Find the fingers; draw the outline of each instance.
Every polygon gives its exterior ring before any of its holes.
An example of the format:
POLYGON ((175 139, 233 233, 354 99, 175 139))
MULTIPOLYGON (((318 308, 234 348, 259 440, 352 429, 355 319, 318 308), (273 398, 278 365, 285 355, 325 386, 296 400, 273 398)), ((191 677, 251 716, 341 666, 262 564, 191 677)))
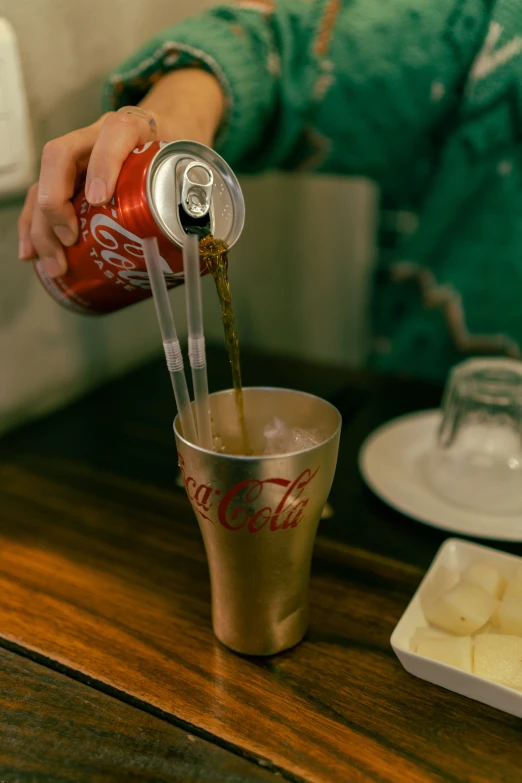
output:
POLYGON ((78 233, 78 223, 71 200, 74 195, 78 173, 86 168, 90 154, 98 136, 102 121, 98 122, 47 143, 43 150, 37 200, 40 209, 57 237, 63 245, 70 246, 76 241, 78 233))
POLYGON ((28 260, 38 255, 42 269, 54 278, 65 273, 67 266, 63 245, 68 246, 74 244, 78 237, 78 222, 71 200, 75 193, 79 175, 87 169, 86 186, 86 197, 93 206, 105 203, 112 198, 121 168, 125 160, 135 147, 142 145, 151 139, 151 129, 146 119, 135 114, 109 113, 92 125, 73 132, 46 144, 43 151, 39 182, 30 188, 18 222, 19 238, 19 254, 21 259, 28 260))
POLYGON ((71 245, 77 240, 78 228, 76 215, 70 200, 74 194, 79 173, 86 170, 90 154, 100 130, 104 117, 98 122, 48 143, 43 150, 39 182, 30 188, 18 222, 19 240, 19 257, 25 261, 39 255, 42 268, 51 276, 55 277, 65 273, 67 266, 62 244, 71 245))
POLYGON ((31 186, 27 194, 24 205, 20 214, 18 221, 19 253, 20 260, 32 260, 36 255, 36 251, 30 237, 31 226, 37 195, 38 183, 31 186))
POLYGON ((116 184, 122 165, 134 148, 151 140, 151 129, 147 121, 143 118, 134 114, 112 113, 105 117, 99 136, 93 148, 88 167, 86 183, 86 193, 87 199, 91 204, 96 205, 105 203, 112 198, 116 184))
POLYGON ((39 257, 40 268, 53 278, 58 277, 64 274, 67 268, 67 264, 64 251, 62 246, 56 235, 39 206, 37 200, 35 200, 30 232, 30 240, 35 250, 35 254, 39 257))

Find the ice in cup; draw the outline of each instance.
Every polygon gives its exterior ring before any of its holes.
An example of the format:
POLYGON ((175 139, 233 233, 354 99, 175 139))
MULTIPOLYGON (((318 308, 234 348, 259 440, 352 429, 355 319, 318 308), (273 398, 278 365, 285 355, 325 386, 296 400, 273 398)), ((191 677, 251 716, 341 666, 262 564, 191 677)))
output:
POLYGON ((217 451, 205 450, 183 439, 178 418, 174 425, 180 467, 187 492, 202 533, 209 565, 212 593, 212 615, 215 634, 225 645, 237 652, 252 655, 271 655, 293 646, 303 638, 308 626, 308 592, 311 560, 318 524, 332 485, 336 466, 341 425, 341 415, 331 404, 315 396, 293 390, 262 388, 244 388, 245 415, 251 456, 241 454, 242 437, 233 389, 209 396, 217 451))
POLYGON ((446 499, 461 506, 494 514, 512 514, 522 511, 522 362, 514 359, 487 358, 467 360, 454 368, 448 381, 443 401, 443 419, 435 449, 426 462, 427 478, 431 486, 446 499))

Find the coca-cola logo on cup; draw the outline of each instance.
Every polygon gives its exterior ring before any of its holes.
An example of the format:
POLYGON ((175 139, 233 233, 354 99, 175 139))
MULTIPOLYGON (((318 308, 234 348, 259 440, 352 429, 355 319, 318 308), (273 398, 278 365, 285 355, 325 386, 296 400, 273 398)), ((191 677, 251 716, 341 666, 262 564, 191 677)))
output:
POLYGON ((246 479, 223 491, 187 475, 183 456, 178 453, 179 463, 187 494, 197 514, 214 524, 219 524, 231 532, 245 529, 250 533, 256 533, 264 528, 273 532, 297 527, 303 518, 305 509, 309 502, 308 491, 319 470, 305 469, 293 480, 284 478, 246 479), (278 500, 270 505, 263 505, 263 496, 267 496, 267 488, 273 490, 274 486, 280 490, 278 500))

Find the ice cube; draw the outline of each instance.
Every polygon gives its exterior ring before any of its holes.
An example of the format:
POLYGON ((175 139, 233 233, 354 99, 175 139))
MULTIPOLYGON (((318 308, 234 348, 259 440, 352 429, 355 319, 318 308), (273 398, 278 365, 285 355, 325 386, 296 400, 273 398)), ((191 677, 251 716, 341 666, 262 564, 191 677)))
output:
POLYGON ((312 430, 308 431, 300 428, 294 428, 291 432, 293 446, 293 450, 298 451, 307 449, 317 445, 323 441, 324 439, 317 430, 312 430))
POLYGON ((224 442, 222 438, 219 434, 213 433, 213 451, 220 453, 226 453, 226 447, 224 442))
POLYGON ((265 455, 271 455, 287 453, 292 450, 291 445, 291 429, 280 419, 274 416, 274 420, 265 425, 263 432, 265 443, 263 453, 265 455))
POLYGON ((290 428, 280 419, 276 417, 269 424, 265 425, 263 433, 264 434, 265 444, 263 452, 264 456, 283 454, 309 449, 325 440, 324 435, 318 430, 308 430, 298 427, 290 428))

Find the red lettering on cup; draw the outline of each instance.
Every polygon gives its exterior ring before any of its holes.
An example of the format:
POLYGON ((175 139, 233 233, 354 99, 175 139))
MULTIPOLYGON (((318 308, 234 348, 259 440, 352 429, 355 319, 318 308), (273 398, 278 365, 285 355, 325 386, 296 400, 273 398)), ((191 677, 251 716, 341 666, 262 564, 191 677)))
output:
POLYGON ((244 528, 251 534, 256 533, 265 528, 273 532, 297 527, 303 518, 305 509, 308 504, 307 489, 319 471, 319 467, 314 470, 306 469, 293 481, 278 477, 263 480, 247 479, 233 486, 223 493, 221 489, 213 489, 210 483, 199 482, 196 478, 186 475, 184 461, 182 455, 178 453, 179 463, 187 494, 196 513, 215 524, 217 521, 224 528, 233 532, 244 528), (261 506, 264 490, 266 486, 283 488, 284 492, 275 509, 269 505, 261 506), (217 509, 217 520, 210 514, 214 500, 220 497, 217 509))
MULTIPOLYGON (((319 469, 318 467, 313 473, 308 469, 303 472, 290 486, 278 506, 269 525, 271 530, 284 529, 297 526, 302 517, 302 512, 295 516, 292 523, 289 521, 296 509, 295 508, 307 485, 313 480, 319 469), (286 514, 288 514, 282 522, 278 524, 279 519, 286 514)), ((299 502, 300 513, 308 503, 308 499, 299 502)))
POLYGON ((212 487, 202 484, 197 489, 194 497, 194 501, 197 505, 201 507, 206 511, 210 510, 211 502, 209 502, 213 492, 212 487))

